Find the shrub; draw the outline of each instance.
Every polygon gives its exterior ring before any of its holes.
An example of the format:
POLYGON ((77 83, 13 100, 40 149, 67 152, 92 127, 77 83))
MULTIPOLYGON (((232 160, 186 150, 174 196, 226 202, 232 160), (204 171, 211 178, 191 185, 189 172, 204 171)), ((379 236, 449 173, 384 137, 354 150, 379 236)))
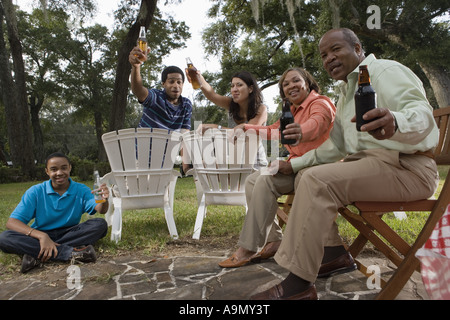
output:
POLYGON ((72 165, 72 171, 71 176, 77 176, 79 180, 84 181, 89 181, 93 179, 93 174, 94 170, 98 170, 101 177, 110 171, 110 167, 108 162, 95 162, 90 160, 82 159, 75 157, 70 157, 72 165))
POLYGON ((8 183, 19 182, 23 181, 23 175, 20 168, 16 168, 10 167, 0 166, 0 183, 8 183))
MULTIPOLYGON (((35 167, 33 177, 24 174, 20 167, 9 167, 0 165, 0 183, 11 183, 33 181, 44 181, 49 179, 49 178, 45 171, 45 164, 37 164, 35 167)), ((77 176, 80 181, 89 181, 93 179, 93 171, 97 169, 102 177, 104 175, 110 171, 110 166, 108 162, 96 162, 89 160, 81 159, 77 157, 71 157, 72 169, 71 176, 77 176)))

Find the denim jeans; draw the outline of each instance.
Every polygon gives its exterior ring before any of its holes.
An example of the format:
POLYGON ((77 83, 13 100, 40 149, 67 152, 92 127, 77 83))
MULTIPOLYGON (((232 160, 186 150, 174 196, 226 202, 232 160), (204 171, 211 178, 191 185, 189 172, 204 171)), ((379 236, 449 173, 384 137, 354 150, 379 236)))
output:
MULTIPOLYGON (((71 259, 71 255, 74 247, 84 246, 86 245, 93 244, 106 235, 108 228, 106 221, 101 218, 92 218, 80 224, 70 227, 61 228, 47 231, 41 231, 48 234, 52 241, 58 244, 57 248, 58 252, 57 256, 52 258, 52 260, 63 261, 67 261, 71 259)), ((39 240, 11 230, 7 230, 0 234, 0 249, 6 253, 14 253, 20 255, 27 254, 37 259, 41 248, 39 240)))

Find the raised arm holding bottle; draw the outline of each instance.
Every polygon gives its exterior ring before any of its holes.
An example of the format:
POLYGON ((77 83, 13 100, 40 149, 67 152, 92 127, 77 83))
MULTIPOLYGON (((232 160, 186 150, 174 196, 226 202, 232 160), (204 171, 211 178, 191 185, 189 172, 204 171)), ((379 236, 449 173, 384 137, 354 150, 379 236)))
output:
MULTIPOLYGON (((230 116, 234 123, 233 127, 237 125, 248 123, 256 125, 264 125, 267 120, 267 106, 263 104, 263 99, 261 91, 254 76, 250 72, 244 71, 238 72, 233 75, 231 81, 231 87, 230 92, 231 96, 225 96, 218 94, 204 78, 200 72, 196 70, 196 82, 198 81, 199 88, 208 100, 229 112, 230 116)), ((217 128, 219 124, 202 124, 203 132, 210 128, 217 128)), ((189 82, 193 83, 192 73, 188 67, 186 72, 189 82)))
MULTIPOLYGON (((129 55, 129 61, 132 67, 131 74, 131 88, 133 93, 137 98, 143 107, 143 114, 139 124, 139 128, 159 128, 174 131, 178 131, 182 132, 189 131, 191 127, 192 105, 191 101, 187 98, 183 97, 182 94, 185 78, 183 70, 175 66, 166 67, 161 74, 161 82, 163 89, 161 90, 155 88, 149 89, 144 86, 141 74, 141 68, 143 63, 147 62, 149 50, 143 42, 147 41, 147 34, 145 40, 142 33, 138 40, 138 44, 133 48, 129 55)), ((187 171, 190 166, 183 161, 183 171, 187 171)))

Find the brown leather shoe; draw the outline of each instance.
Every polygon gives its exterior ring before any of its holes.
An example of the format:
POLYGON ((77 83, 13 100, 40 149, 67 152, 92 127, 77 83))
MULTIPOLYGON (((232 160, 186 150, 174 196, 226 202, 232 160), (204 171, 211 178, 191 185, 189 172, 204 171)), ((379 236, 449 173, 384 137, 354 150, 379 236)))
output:
POLYGON ((268 259, 274 256, 276 253, 281 243, 281 241, 276 241, 278 242, 271 242, 266 244, 262 250, 251 258, 251 262, 255 262, 255 263, 259 262, 264 259, 268 259))
POLYGON ((327 263, 321 265, 318 275, 318 278, 328 277, 332 275, 341 274, 353 271, 357 269, 357 266, 353 258, 349 252, 327 263))
POLYGON ((235 253, 231 256, 231 257, 219 263, 219 266, 225 268, 234 268, 241 267, 251 262, 251 258, 239 260, 235 253))
POLYGON ((317 292, 314 283, 306 290, 295 295, 288 297, 283 297, 283 287, 279 284, 267 290, 252 296, 249 300, 318 300, 317 292))

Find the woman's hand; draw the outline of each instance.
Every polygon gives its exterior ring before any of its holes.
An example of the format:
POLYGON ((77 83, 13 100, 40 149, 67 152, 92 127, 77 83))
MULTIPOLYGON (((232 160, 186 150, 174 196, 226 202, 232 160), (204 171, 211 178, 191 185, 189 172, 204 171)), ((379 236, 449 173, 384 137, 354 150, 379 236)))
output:
POLYGON ((245 132, 245 125, 244 123, 242 124, 237 125, 233 128, 235 132, 239 131, 240 130, 244 132, 245 132))
POLYGON ((292 139, 298 141, 294 144, 290 146, 297 146, 300 142, 302 138, 302 130, 300 124, 299 124, 295 122, 286 126, 285 130, 283 132, 285 138, 288 139, 292 139))
POLYGON ((212 126, 214 125, 208 124, 200 124, 197 129, 196 132, 201 135, 202 135, 208 130, 214 127, 212 126))

